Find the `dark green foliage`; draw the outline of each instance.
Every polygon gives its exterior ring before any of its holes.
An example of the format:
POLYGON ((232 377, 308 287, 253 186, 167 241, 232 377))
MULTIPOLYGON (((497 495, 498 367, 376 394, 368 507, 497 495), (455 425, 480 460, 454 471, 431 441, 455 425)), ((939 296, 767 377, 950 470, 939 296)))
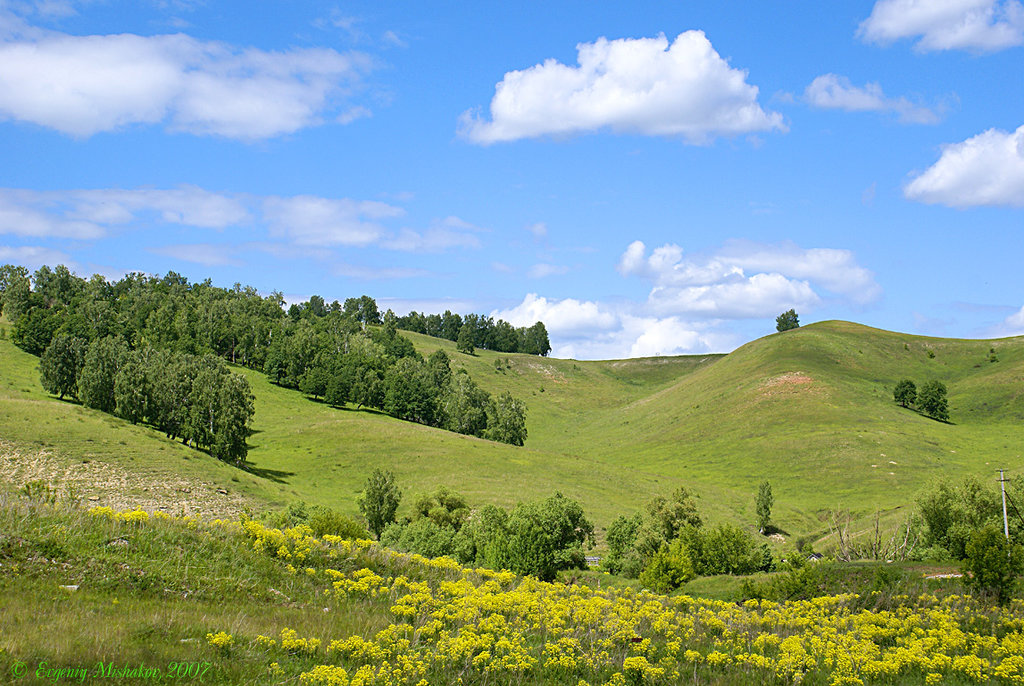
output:
POLYGON ((995 596, 1000 605, 1006 604, 1009 600, 1024 568, 1024 548, 1007 540, 1002 530, 991 524, 972 533, 965 549, 966 557, 963 564, 964 582, 971 591, 995 596))
POLYGON ((395 417, 429 425, 433 424, 438 412, 438 390, 432 383, 431 374, 418 359, 411 357, 404 357, 389 368, 385 376, 384 410, 395 417))
POLYGON ((451 376, 441 399, 442 415, 445 419, 445 428, 458 433, 484 437, 488 424, 488 409, 491 402, 490 395, 478 386, 466 372, 460 369, 458 373, 451 376))
MULTIPOLYGON (((438 350, 424 363, 411 341, 397 333, 398 318, 389 310, 382 318, 374 300, 365 296, 327 305, 319 295, 292 307, 286 317, 280 292, 264 298, 251 288, 215 289, 208 281, 194 284, 172 272, 162 279, 134 273, 113 284, 98 275, 87 281, 76 277, 63 266, 39 268, 31 281, 24 267, 0 266, 0 305, 12 322, 11 339, 26 351, 41 356, 57 334, 82 339, 92 347, 104 340, 120 340, 118 352, 127 355, 123 372, 120 360, 110 357, 107 342, 97 349, 90 364, 81 363, 72 388, 67 385, 69 366, 54 365, 55 356, 42 365, 49 386, 57 396, 78 395, 87 406, 115 413, 134 423, 150 422, 167 433, 230 460, 244 458, 246 431, 237 419, 248 413, 244 392, 231 386, 212 388, 205 384, 226 378, 220 371, 194 361, 212 355, 265 372, 274 383, 299 390, 338 407, 351 402, 360 408, 382 409, 399 418, 519 445, 527 438, 523 403, 505 396, 495 401, 466 377, 453 382, 448 354, 438 350), (223 410, 228 419, 218 420, 216 402, 232 400, 223 410), (165 356, 171 353, 193 356, 191 362, 165 356), (160 361, 142 362, 132 351, 145 351, 145 358, 160 361), (202 385, 195 383, 199 373, 204 374, 202 385)), ((450 312, 422 319, 424 324, 455 337, 463 327, 474 345, 487 347, 496 328, 489 319, 474 314, 465 318, 450 312)), ((506 324, 502 334, 519 335, 506 324)))
POLYGON ((909 379, 902 379, 896 385, 894 389, 894 401, 906 408, 915 405, 917 401, 917 391, 915 383, 909 379))
POLYGON ((492 318, 470 313, 464 317, 447 311, 442 315, 426 315, 414 311, 405 316, 397 318, 397 326, 402 329, 449 340, 458 343, 463 330, 468 331, 461 345, 468 349, 478 348, 500 352, 515 352, 540 355, 547 355, 551 348, 546 328, 541 321, 529 327, 515 328, 503 319, 495 322, 492 318))
POLYGON ((429 519, 439 526, 448 528, 455 532, 459 531, 470 514, 470 509, 464 496, 443 486, 430 495, 421 495, 415 503, 414 510, 417 519, 429 519))
POLYGON ((650 559, 639 576, 640 582, 647 588, 659 593, 668 593, 680 587, 695 576, 692 562, 685 544, 680 538, 670 543, 664 544, 650 559))
POLYGON ((510 513, 493 505, 485 506, 471 515, 453 539, 454 552, 461 563, 480 565, 494 569, 508 569, 519 574, 534 576, 542 580, 552 581, 559 570, 587 568, 583 545, 593 546, 593 526, 586 517, 579 503, 557 493, 543 501, 517 504, 510 513))
POLYGON ((456 340, 456 349, 460 352, 472 355, 475 350, 473 338, 473 332, 468 324, 464 324, 460 330, 456 340))
POLYGON ((527 430, 525 422, 526 407, 522 402, 514 398, 506 391, 488 405, 487 416, 487 429, 485 435, 489 439, 514 445, 523 446, 527 437, 527 430))
POLYGON ((114 379, 115 414, 135 424, 143 421, 150 416, 150 399, 152 395, 151 383, 149 377, 151 366, 149 359, 151 351, 147 349, 126 352, 114 379))
POLYGON ((64 334, 58 334, 44 352, 40 362, 40 371, 42 387, 48 392, 57 395, 62 399, 66 396, 78 398, 78 377, 84 364, 87 345, 87 340, 64 334))
POLYGON ((776 319, 776 327, 778 332, 782 332, 798 328, 800 326, 798 316, 794 309, 791 309, 779 315, 776 319))
POLYGON ((774 503, 774 499, 770 483, 769 481, 765 481, 760 484, 755 505, 757 524, 760 533, 764 534, 770 522, 772 507, 774 503))
MULTIPOLYGON (((964 559, 967 554, 967 545, 973 533, 988 526, 1001 527, 1002 517, 1001 499, 998 490, 993 487, 986 487, 974 477, 967 477, 958 486, 946 481, 939 481, 917 499, 919 512, 924 525, 924 547, 937 547, 947 551, 953 559, 964 559)), ((1019 537, 1019 521, 1013 520, 1010 533, 1015 540, 1019 537)), ((1017 491, 1016 484, 1012 485, 1011 492, 1017 491)))
POLYGON ((10 321, 16 321, 21 314, 28 308, 31 294, 31 283, 28 275, 28 271, 25 267, 7 264, 0 266, 0 314, 5 314, 10 321))
POLYGON ((947 396, 947 390, 944 384, 936 380, 932 380, 923 384, 918 394, 917 401, 918 409, 923 413, 931 417, 940 421, 948 421, 949 417, 947 396))
POLYGON ((455 553, 459 561, 464 564, 474 564, 498 570, 509 568, 508 525, 509 516, 507 511, 494 505, 486 505, 472 513, 454 539, 455 553))
POLYGON ((587 543, 593 547, 593 525, 587 520, 579 503, 557 493, 552 497, 540 502, 518 504, 508 516, 508 533, 509 569, 519 574, 535 576, 541 580, 550 581, 554 579, 557 572, 566 569, 587 569, 583 545, 587 543))
POLYGON ((717 526, 705 528, 688 527, 682 530, 679 537, 684 543, 696 574, 703 576, 722 574, 742 575, 760 571, 769 571, 773 565, 770 549, 765 543, 758 544, 750 534, 738 527, 728 524, 721 524, 717 526))
POLYGON ((424 517, 407 524, 391 523, 385 528, 380 537, 381 545, 403 552, 414 552, 429 557, 437 557, 445 555, 452 556, 455 550, 455 540, 456 532, 451 527, 439 525, 431 519, 424 517))
POLYGON ((34 355, 41 355, 49 345, 52 339, 62 322, 63 310, 36 307, 32 307, 20 315, 14 322, 11 338, 13 342, 27 352, 34 355))
POLYGON ((78 394, 83 404, 87 407, 110 413, 114 412, 117 403, 114 392, 117 373, 128 351, 123 341, 112 337, 106 337, 93 342, 88 349, 83 367, 79 375, 79 387, 78 394))
POLYGON ((684 487, 679 486, 670 498, 656 496, 646 506, 648 517, 648 528, 660 538, 653 547, 648 544, 647 549, 641 551, 650 554, 659 549, 662 542, 669 542, 677 538, 685 527, 696 529, 702 527, 702 519, 698 512, 695 501, 697 496, 684 487))
POLYGON ((395 515, 401 499, 401 492, 395 484, 393 473, 377 468, 371 473, 359 498, 358 503, 361 512, 367 521, 369 531, 378 539, 386 526, 395 521, 395 515))
POLYGON ((636 513, 630 518, 620 515, 608 526, 606 533, 606 541, 609 551, 602 561, 602 566, 605 570, 615 574, 620 574, 629 578, 636 578, 643 568, 643 560, 636 548, 637 537, 644 520, 640 513, 636 513))

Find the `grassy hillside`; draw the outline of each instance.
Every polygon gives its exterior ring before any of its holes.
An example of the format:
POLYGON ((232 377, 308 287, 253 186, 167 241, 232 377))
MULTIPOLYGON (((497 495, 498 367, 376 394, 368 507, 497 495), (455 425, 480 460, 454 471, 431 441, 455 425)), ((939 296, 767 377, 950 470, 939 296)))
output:
POLYGON ((702 509, 713 518, 751 524, 756 484, 769 478, 777 499, 773 519, 790 534, 822 531, 825 513, 842 507, 860 514, 897 511, 935 476, 972 474, 990 480, 1001 465, 1016 475, 1024 436, 1024 338, 984 341, 936 339, 886 332, 844 322, 825 322, 757 340, 726 356, 697 356, 587 362, 478 351, 474 356, 456 352, 453 343, 406 332, 423 354, 442 348, 492 394, 507 390, 527 403, 529 438, 521 449, 403 422, 372 411, 330 408, 269 383, 263 375, 245 369, 257 399, 248 469, 233 468, 165 439, 162 435, 48 396, 39 388, 36 360, 0 339, 0 455, 23 455, 20 460, 0 459, 7 480, 22 481, 33 459, 49 469, 70 469, 70 479, 87 469, 112 468, 123 499, 113 503, 105 490, 99 503, 131 505, 135 499, 168 494, 195 508, 276 506, 297 498, 354 513, 356 492, 373 467, 392 468, 408 497, 444 484, 466 493, 472 503, 508 504, 558 491, 579 499, 599 526, 636 509, 648 498, 684 483, 702 494, 702 509), (893 403, 892 386, 904 376, 921 383, 934 377, 949 386, 951 422, 942 424, 893 403), (193 494, 204 495, 203 504, 190 504, 193 494))

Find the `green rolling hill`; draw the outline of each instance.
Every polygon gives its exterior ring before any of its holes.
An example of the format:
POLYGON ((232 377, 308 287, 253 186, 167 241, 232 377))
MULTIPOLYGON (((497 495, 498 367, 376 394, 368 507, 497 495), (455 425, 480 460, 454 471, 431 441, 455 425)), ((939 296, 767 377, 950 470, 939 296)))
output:
POLYGON ((757 483, 769 478, 777 499, 773 519, 789 534, 822 532, 828 511, 843 508, 865 517, 879 510, 894 518, 933 477, 971 475, 994 480, 998 466, 1018 475, 1024 443, 1024 337, 989 341, 938 339, 887 332, 845 322, 823 322, 751 342, 730 354, 586 362, 480 351, 471 356, 456 352, 453 343, 403 331, 425 355, 441 347, 491 393, 507 390, 527 403, 529 438, 522 449, 403 422, 369 410, 334 409, 269 383, 264 375, 244 369, 256 396, 256 412, 247 468, 232 467, 164 438, 161 434, 48 396, 40 389, 35 359, 0 339, 0 467, 5 480, 19 484, 36 477, 75 484, 82 496, 104 504, 163 503, 169 508, 212 513, 280 506, 296 498, 356 513, 356 491, 376 465, 393 470, 408 497, 444 484, 465 493, 473 503, 507 504, 559 491, 580 500, 599 527, 684 483, 698 492, 708 517, 751 524, 757 483), (943 424, 893 403, 892 388, 904 376, 920 383, 935 378, 948 385, 951 421, 943 424))

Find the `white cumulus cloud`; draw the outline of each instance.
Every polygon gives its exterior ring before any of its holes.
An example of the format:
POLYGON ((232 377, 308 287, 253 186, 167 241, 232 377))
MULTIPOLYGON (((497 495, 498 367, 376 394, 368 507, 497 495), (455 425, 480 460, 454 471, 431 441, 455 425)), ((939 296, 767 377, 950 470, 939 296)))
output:
POLYGON ((347 86, 354 85, 371 66, 369 58, 357 53, 342 54, 330 49, 295 49, 274 52, 199 40, 183 34, 147 36, 130 34, 79 36, 35 30, 8 36, 0 42, 0 116, 51 128, 79 138, 136 124, 165 124, 171 130, 249 140, 278 136, 320 123, 347 86))
POLYGON ((905 97, 889 98, 885 96, 880 85, 876 83, 869 83, 862 87, 854 86, 847 77, 829 73, 817 77, 805 89, 804 97, 807 102, 818 108, 856 111, 895 112, 903 122, 914 123, 934 123, 938 121, 938 115, 931 109, 915 105, 905 97))
POLYGON ((878 297, 881 291, 870 271, 858 265, 852 253, 845 250, 822 248, 804 249, 792 244, 765 245, 743 241, 731 241, 713 255, 685 258, 681 246, 669 244, 654 249, 648 257, 646 247, 641 241, 633 241, 622 255, 618 268, 623 275, 644 277, 654 283, 647 302, 659 314, 684 314, 723 318, 760 318, 788 308, 813 308, 822 302, 811 283, 859 304, 864 304, 878 297))
POLYGON ((909 199, 925 203, 962 208, 977 206, 1001 206, 1024 207, 1024 125, 1012 133, 991 129, 962 142, 945 146, 938 161, 907 184, 904 188, 904 195, 909 199))
POLYGON ((332 199, 315 196, 302 195, 287 197, 270 197, 263 202, 263 212, 269 224, 271 236, 284 237, 299 245, 314 246, 333 246, 337 245, 364 246, 377 242, 384 234, 385 230, 378 220, 402 215, 404 211, 400 208, 377 201, 358 201, 347 199, 332 199))
POLYGON ((551 59, 525 70, 508 72, 496 87, 488 121, 469 111, 460 118, 460 133, 473 142, 484 144, 550 135, 568 135, 608 129, 617 132, 679 137, 691 143, 703 144, 716 137, 785 128, 781 114, 766 111, 757 103, 758 87, 747 83, 747 71, 731 67, 714 49, 702 31, 686 31, 670 44, 666 37, 609 40, 605 38, 577 45, 578 65, 568 66, 551 59))
POLYGON ((997 51, 1024 43, 1024 7, 1019 0, 877 0, 870 15, 859 27, 857 35, 869 42, 888 43, 905 38, 917 38, 916 49, 923 51, 932 51, 958 49, 985 52, 997 51))

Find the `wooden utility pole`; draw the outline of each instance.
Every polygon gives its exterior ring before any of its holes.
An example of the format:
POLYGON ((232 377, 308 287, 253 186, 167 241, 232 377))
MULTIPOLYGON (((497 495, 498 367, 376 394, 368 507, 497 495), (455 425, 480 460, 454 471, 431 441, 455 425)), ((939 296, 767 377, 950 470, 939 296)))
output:
POLYGON ((1007 540, 1009 540, 1008 524, 1006 502, 1004 469, 999 469, 1002 498, 1002 503, 1004 523, 1004 534, 1007 540))

